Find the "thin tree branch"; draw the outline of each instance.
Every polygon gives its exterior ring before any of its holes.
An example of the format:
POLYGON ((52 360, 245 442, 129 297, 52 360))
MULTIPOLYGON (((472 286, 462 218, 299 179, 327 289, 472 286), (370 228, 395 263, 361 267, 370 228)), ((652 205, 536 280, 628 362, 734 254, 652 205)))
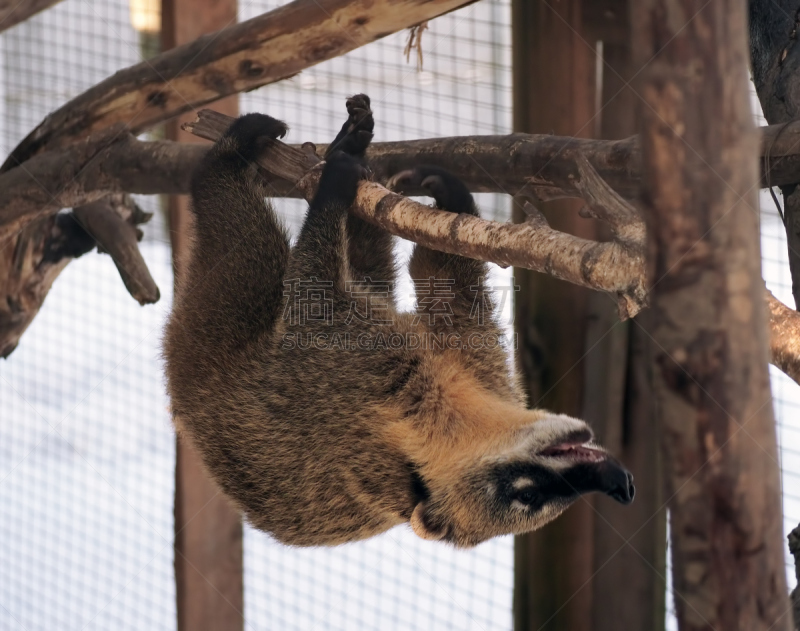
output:
POLYGON ((270 12, 197 39, 116 73, 51 113, 11 153, 0 170, 7 171, 46 149, 57 149, 118 123, 124 123, 131 132, 137 133, 184 112, 226 96, 248 90, 290 77, 318 63, 339 56, 363 45, 469 4, 475 0, 296 0, 270 12))

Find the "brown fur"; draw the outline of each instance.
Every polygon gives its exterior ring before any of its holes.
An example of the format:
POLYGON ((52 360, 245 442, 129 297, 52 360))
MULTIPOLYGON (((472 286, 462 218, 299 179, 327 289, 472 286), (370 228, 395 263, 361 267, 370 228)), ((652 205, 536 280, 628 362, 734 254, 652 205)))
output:
MULTIPOLYGON (((486 264, 416 246, 410 265, 413 278, 453 279, 452 323, 414 321, 414 314, 397 313, 391 300, 392 325, 344 321, 353 301, 365 309, 366 299, 347 292, 347 281, 395 281, 390 235, 346 213, 361 173, 354 173, 371 136, 372 120, 368 98, 359 95, 347 102, 350 115, 335 142, 350 156, 332 155, 296 246, 290 251, 286 236, 265 198, 267 192, 249 163, 259 148, 258 138, 282 135, 283 124, 259 115, 241 118, 209 154, 195 176, 192 189, 197 234, 187 272, 180 280, 164 343, 169 391, 176 420, 199 451, 209 472, 254 525, 286 543, 298 545, 336 544, 369 537, 408 520, 420 535, 470 546, 497 534, 527 531, 556 516, 573 498, 556 497, 537 510, 510 510, 497 489, 510 489, 502 477, 502 466, 531 463, 558 468, 537 452, 562 437, 586 427, 579 421, 525 408, 502 347, 462 350, 403 347, 303 349, 286 342, 306 334, 349 335, 352 344, 359 334, 453 333, 503 336, 494 320, 479 324, 470 315, 478 284, 486 277, 486 264), (333 317, 331 323, 295 323, 284 280, 313 278, 332 282, 333 317)), ((469 193, 442 203, 450 210, 477 213, 469 193)), ((446 178, 429 182, 435 194, 460 189, 446 178)))

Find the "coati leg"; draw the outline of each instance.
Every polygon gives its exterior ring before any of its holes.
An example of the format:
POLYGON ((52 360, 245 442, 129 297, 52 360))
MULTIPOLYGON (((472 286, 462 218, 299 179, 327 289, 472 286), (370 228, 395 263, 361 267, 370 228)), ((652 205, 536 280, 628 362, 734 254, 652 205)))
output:
MULTIPOLYGON (((488 266, 483 262, 458 255, 438 251, 416 244, 409 265, 410 275, 415 284, 419 315, 437 331, 469 334, 473 331, 483 334, 484 325, 493 326, 481 316, 493 312, 492 298, 485 285, 488 266)), ((404 185, 423 186, 435 200, 437 208, 451 212, 479 216, 479 211, 470 192, 460 180, 448 171, 435 166, 421 166, 394 176, 395 187, 402 190, 404 185)))
POLYGON ((203 159, 191 181, 192 207, 195 219, 195 237, 192 256, 178 292, 178 300, 182 303, 172 327, 195 331, 204 347, 240 347, 271 328, 280 313, 284 274, 289 254, 288 239, 273 210, 265 201, 266 191, 252 165, 267 139, 282 137, 288 127, 282 122, 262 114, 248 114, 237 119, 203 159))
MULTIPOLYGON (((481 381, 498 393, 505 392, 513 398, 520 398, 516 385, 510 387, 508 355, 505 349, 505 336, 495 320, 493 295, 487 284, 487 263, 457 255, 438 251, 416 244, 409 265, 409 271, 416 290, 418 322, 430 328, 440 341, 443 334, 448 348, 458 347, 465 360, 464 365, 472 370, 481 381), (450 334, 457 334, 454 341, 450 334)), ((439 209, 451 212, 479 216, 479 211, 469 190, 459 179, 446 170, 432 166, 421 166, 394 176, 394 188, 402 190, 404 185, 422 186, 429 191, 439 209)))
MULTIPOLYGON (((312 290, 323 291, 326 300, 331 299, 334 316, 346 314, 350 303, 347 293, 347 282, 351 279, 346 228, 349 210, 355 199, 359 181, 367 178, 368 172, 358 159, 340 150, 334 150, 328 157, 321 176, 317 192, 311 203, 296 244, 291 254, 290 263, 286 279, 287 283, 309 283, 312 290)), ((372 134, 360 136, 363 142, 367 145, 372 134)))
MULTIPOLYGON (((393 253, 393 238, 388 232, 349 213, 347 220, 348 254, 353 281, 358 282, 368 278, 372 281, 364 286, 365 291, 371 288, 377 290, 395 282, 396 272, 393 253)), ((347 99, 346 104, 348 116, 339 133, 326 151, 326 156, 337 150, 344 151, 366 166, 367 162, 365 154, 367 147, 373 136, 374 122, 369 96, 363 94, 359 94, 347 99)))

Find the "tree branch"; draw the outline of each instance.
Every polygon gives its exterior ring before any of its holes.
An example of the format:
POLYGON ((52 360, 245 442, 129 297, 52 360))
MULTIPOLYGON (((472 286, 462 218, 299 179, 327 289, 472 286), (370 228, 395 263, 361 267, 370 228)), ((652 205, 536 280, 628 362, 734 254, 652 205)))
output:
POLYGON ((141 233, 134 226, 149 221, 150 215, 141 212, 127 196, 120 196, 75 209, 72 213, 51 215, 24 228, 14 247, 0 247, 0 269, 4 299, 0 301, 0 357, 7 357, 16 347, 20 338, 40 309, 54 280, 71 260, 93 249, 99 240, 104 249, 110 252, 131 294, 142 304, 158 301, 159 293, 139 253, 136 241, 141 233), (87 234, 87 228, 95 234, 87 234), (86 222, 86 229, 80 224, 86 222))
POLYGON ((225 96, 256 88, 294 75, 307 68, 350 51, 363 45, 469 4, 475 0, 296 0, 270 12, 197 39, 116 73, 51 113, 11 153, 0 170, 7 171, 46 149, 58 149, 117 123, 124 123, 131 132, 137 133, 177 115, 225 96))
POLYGON ((770 340, 771 362, 796 382, 800 384, 800 312, 791 309, 775 298, 770 291, 766 289, 765 296, 770 317, 770 340))
POLYGON ((152 218, 152 214, 143 212, 128 194, 116 194, 84 206, 74 208, 73 214, 85 231, 97 242, 98 251, 110 254, 130 295, 141 305, 156 303, 159 299, 160 293, 138 248, 138 243, 144 234, 137 226, 147 222, 152 218))
MULTIPOLYGON (((590 241, 551 229, 541 214, 531 206, 529 220, 522 224, 511 224, 488 221, 472 216, 435 210, 388 190, 376 182, 361 182, 353 210, 354 214, 397 235, 434 249, 496 263, 504 267, 512 265, 546 273, 569 282, 618 295, 621 318, 632 317, 646 304, 645 279, 642 253, 644 230, 637 213, 600 178, 584 156, 578 163, 579 180, 573 184, 585 194, 595 216, 609 222, 615 229, 618 239, 603 243, 590 241)), ((307 199, 313 197, 319 180, 321 160, 310 143, 298 149, 276 140, 269 142, 257 162, 258 168, 269 176, 295 182, 297 190, 307 199)), ((225 127, 214 122, 221 120, 221 115, 204 110, 197 121, 183 126, 188 131, 216 141, 225 127)), ((391 189, 399 180, 391 179, 386 183, 391 189)))
POLYGON ((32 158, 22 165, 0 175, 0 247, 8 247, 8 241, 30 222, 58 212, 61 208, 78 206, 93 202, 111 193, 184 193, 188 191, 190 175, 208 148, 187 144, 182 144, 168 141, 152 142, 138 141, 125 131, 122 125, 116 125, 66 148, 47 152, 32 158))
MULTIPOLYGON (((395 173, 425 163, 442 166, 459 175, 473 192, 500 192, 515 195, 528 193, 541 200, 582 196, 576 184, 580 177, 575 163, 579 155, 585 156, 602 179, 623 197, 634 198, 640 184, 638 138, 619 141, 600 141, 545 135, 512 134, 508 136, 484 136, 439 138, 400 142, 376 143, 369 150, 370 162, 376 181, 384 183, 395 173)), ((120 126, 114 126, 68 147, 39 154, 18 167, 0 175, 0 236, 17 233, 28 220, 57 212, 61 208, 89 203, 111 193, 123 192, 143 194, 188 194, 191 174, 208 148, 200 145, 167 141, 144 142, 136 140, 120 126)), ((798 181, 800 174, 800 121, 794 121, 780 133, 781 126, 761 127, 763 164, 762 186, 768 174, 773 185, 798 181)), ((227 128, 233 119, 205 109, 192 133, 212 141, 227 128)), ((278 196, 300 197, 293 181, 265 173, 278 196)), ((317 149, 323 154, 327 145, 321 144, 317 149)), ((421 188, 408 194, 423 195, 421 188)))
POLYGON ((60 2, 62 0, 0 0, 0 32, 4 31, 26 20, 36 14, 60 2))

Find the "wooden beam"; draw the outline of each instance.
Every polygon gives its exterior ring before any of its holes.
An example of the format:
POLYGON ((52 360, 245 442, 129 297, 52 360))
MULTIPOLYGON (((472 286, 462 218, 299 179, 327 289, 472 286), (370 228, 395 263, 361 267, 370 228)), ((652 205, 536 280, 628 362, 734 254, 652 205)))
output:
MULTIPOLYGON (((213 26, 221 31, 182 41, 176 47, 137 65, 121 70, 51 113, 11 153, 0 170, 9 170, 45 149, 59 148, 117 123, 124 123, 131 132, 137 133, 175 116, 224 97, 290 77, 318 63, 336 57, 368 43, 471 3, 475 0, 296 0, 268 13, 233 26, 231 21, 220 22, 213 26)), ((187 21, 204 21, 201 16, 185 16, 187 21)))
MULTIPOLYGON (((198 453, 187 439, 179 434, 176 439, 175 539, 175 561, 177 625, 179 631, 241 631, 244 627, 243 530, 240 514, 206 474, 198 453)), ((235 22, 237 14, 236 0, 162 0, 162 47, 175 59, 174 49, 195 40, 206 33, 225 27, 235 22)), ((179 282, 191 245, 192 220, 187 197, 172 195, 168 203, 170 232, 176 281, 179 282)), ((192 144, 196 138, 180 130, 180 120, 168 124, 167 138, 192 144)), ((234 96, 217 103, 216 108, 230 116, 238 115, 238 99, 234 96)), ((182 71, 173 85, 185 85, 185 78, 182 71)), ((207 45, 212 41, 208 38, 201 39, 207 45)), ((193 68, 186 68, 187 75, 191 75, 193 68)))
MULTIPOLYGON (((593 602, 593 631, 617 631, 621 629, 663 630, 665 624, 666 524, 658 438, 651 421, 655 416, 653 392, 646 377, 651 362, 652 342, 643 332, 641 324, 653 315, 647 310, 638 315, 633 322, 618 324, 614 306, 603 294, 591 294, 585 363, 586 401, 583 417, 596 431, 599 441, 613 452, 634 475, 637 493, 636 500, 624 513, 599 496, 595 503, 593 602)), ((593 29, 604 26, 596 35, 602 42, 602 58, 600 62, 600 134, 603 139, 624 139, 637 132, 638 98, 627 83, 634 75, 628 2, 624 0, 584 0, 583 8, 590 8, 596 18, 593 29)))
MULTIPOLYGON (((582 1, 564 0, 555 4, 546 0, 512 0, 514 128, 517 132, 558 134, 589 138, 595 129, 591 118, 595 112, 594 83, 595 57, 582 38, 582 1)), ((587 497, 573 505, 564 515, 541 530, 515 538, 514 630, 518 631, 589 631, 592 627, 592 562, 593 558, 594 498, 587 497)), ((519 339, 519 358, 531 405, 579 417, 584 409, 584 365, 589 293, 537 273, 515 268, 515 281, 523 290, 516 296, 515 317, 519 339)), ((597 237, 596 224, 578 217, 579 202, 559 201, 540 206, 554 228, 592 240, 597 237)), ((515 207, 515 221, 523 219, 519 210, 515 207)))
POLYGON ((767 364, 768 345, 760 251, 757 188, 757 140, 750 113, 745 4, 736 0, 638 0, 632 4, 635 61, 644 67, 636 87, 643 100, 641 129, 644 176, 642 203, 650 234, 649 264, 654 285, 651 293, 655 352, 651 368, 659 418, 654 423, 660 432, 670 513, 675 611, 681 631, 709 630, 789 631, 791 623, 783 545, 780 472, 767 364))

